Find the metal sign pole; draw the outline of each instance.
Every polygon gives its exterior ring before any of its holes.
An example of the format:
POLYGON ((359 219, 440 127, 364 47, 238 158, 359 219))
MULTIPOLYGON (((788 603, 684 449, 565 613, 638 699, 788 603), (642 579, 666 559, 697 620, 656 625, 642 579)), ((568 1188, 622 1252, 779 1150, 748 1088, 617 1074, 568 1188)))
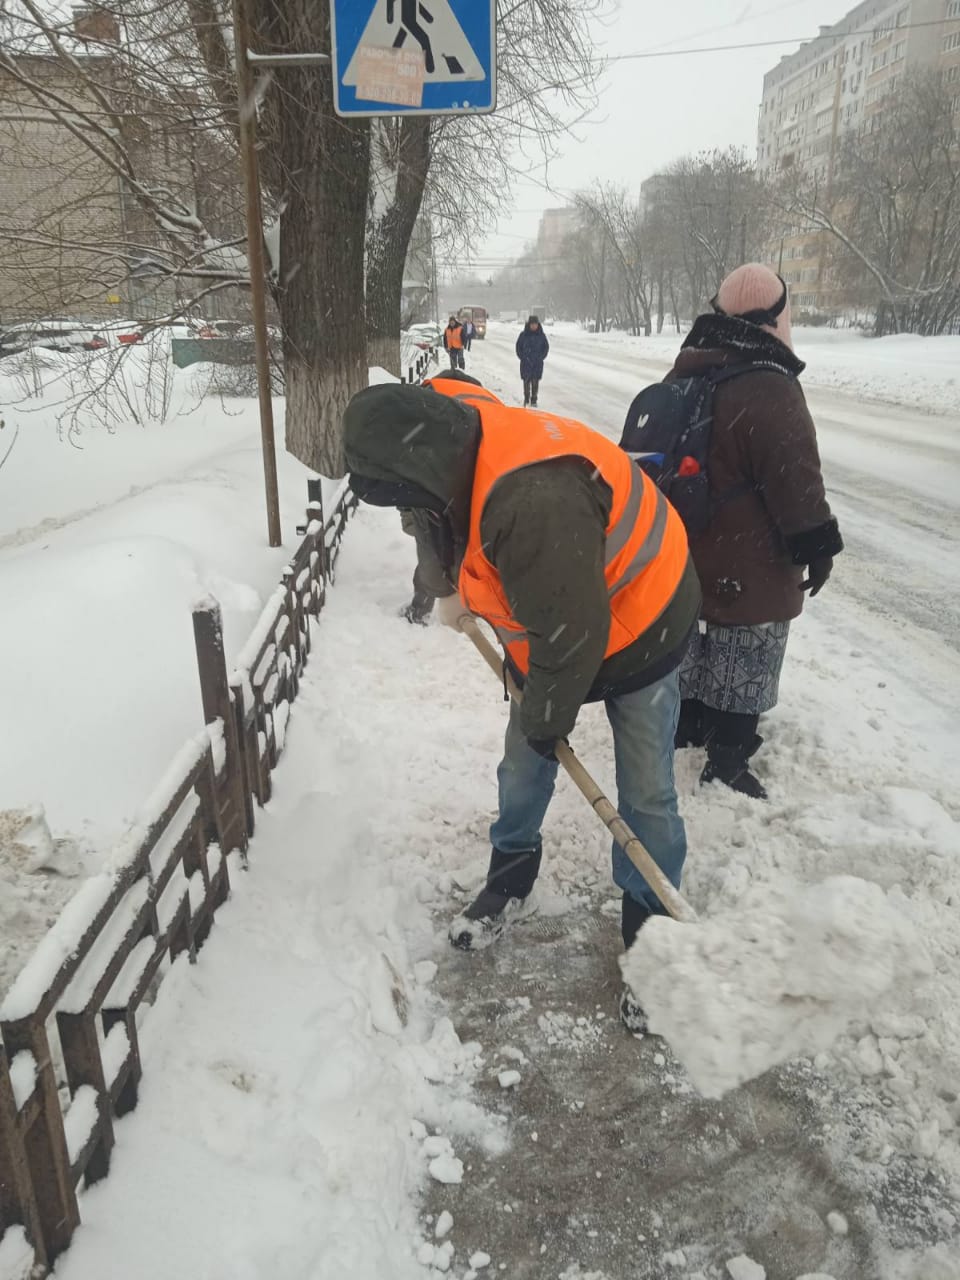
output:
POLYGON ((244 178, 248 260, 253 318, 269 546, 278 547, 282 544, 279 505, 278 482, 269 357, 269 344, 266 313, 266 279, 261 200, 256 150, 256 114, 253 77, 248 56, 246 37, 238 0, 233 0, 233 15, 238 96, 240 152, 244 178))

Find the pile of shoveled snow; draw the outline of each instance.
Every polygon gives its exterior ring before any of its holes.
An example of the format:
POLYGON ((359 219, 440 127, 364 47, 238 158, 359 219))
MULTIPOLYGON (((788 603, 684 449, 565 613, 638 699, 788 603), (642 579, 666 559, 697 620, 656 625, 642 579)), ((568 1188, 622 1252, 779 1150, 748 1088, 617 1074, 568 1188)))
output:
POLYGON ((850 876, 838 876, 800 890, 781 885, 756 886, 745 897, 742 909, 692 925, 680 925, 666 918, 651 919, 621 963, 625 977, 648 1013, 651 1031, 666 1038, 695 1085, 705 1096, 717 1097, 782 1062, 828 1049, 852 1024, 865 1019, 896 986, 911 987, 931 972, 931 961, 909 916, 910 904, 900 893, 886 894, 878 885, 850 876))

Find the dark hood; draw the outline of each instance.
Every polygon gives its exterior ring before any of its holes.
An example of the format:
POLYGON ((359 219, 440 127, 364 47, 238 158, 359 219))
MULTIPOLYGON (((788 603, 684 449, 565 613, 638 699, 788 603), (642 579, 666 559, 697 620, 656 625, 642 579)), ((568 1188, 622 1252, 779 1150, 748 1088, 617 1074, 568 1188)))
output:
POLYGON ((367 388, 354 395, 344 413, 345 456, 355 490, 363 498, 370 482, 387 482, 380 492, 387 496, 371 499, 381 505, 429 508, 449 522, 456 545, 465 545, 469 530, 470 503, 481 431, 478 413, 472 407, 423 387, 392 383, 367 388))
POLYGON ((792 376, 799 376, 806 366, 789 347, 757 325, 741 318, 709 313, 698 317, 684 343, 678 364, 701 363, 690 361, 688 353, 698 352, 715 356, 719 353, 723 357, 709 360, 710 365, 734 363, 758 363, 775 367, 792 376))

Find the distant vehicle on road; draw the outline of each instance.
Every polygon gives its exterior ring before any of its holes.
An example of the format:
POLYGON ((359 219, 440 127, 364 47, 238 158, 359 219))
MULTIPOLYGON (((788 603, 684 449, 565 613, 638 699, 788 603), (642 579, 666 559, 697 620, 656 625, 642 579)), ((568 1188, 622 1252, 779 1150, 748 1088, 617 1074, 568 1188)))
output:
POLYGON ((528 315, 534 315, 538 317, 541 326, 545 324, 547 320, 546 310, 547 311, 545 304, 539 304, 531 307, 528 312, 528 315))
POLYGON ((461 323, 469 320, 474 324, 475 336, 479 339, 484 339, 486 334, 488 315, 486 308, 478 305, 468 305, 460 308, 457 316, 461 323))

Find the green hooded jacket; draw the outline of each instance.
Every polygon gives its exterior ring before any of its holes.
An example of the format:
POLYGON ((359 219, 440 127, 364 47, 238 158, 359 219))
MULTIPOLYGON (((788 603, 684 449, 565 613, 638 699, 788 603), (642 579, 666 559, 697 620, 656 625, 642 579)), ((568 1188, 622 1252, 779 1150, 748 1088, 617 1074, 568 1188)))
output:
MULTIPOLYGON (((585 458, 565 457, 531 465, 503 477, 487 498, 480 529, 484 552, 499 574, 512 611, 530 638, 530 668, 524 683, 521 724, 526 737, 543 742, 570 734, 582 703, 614 697, 649 685, 677 668, 700 609, 700 590, 691 559, 673 600, 645 633, 627 648, 605 660, 611 614, 605 576, 605 533, 612 505, 612 491, 585 458)), ((369 387, 353 397, 344 414, 345 450, 352 485, 360 497, 375 504, 428 510, 434 532, 434 563, 424 566, 424 547, 418 538, 422 576, 454 593, 469 534, 470 505, 482 420, 476 408, 423 387, 392 384, 369 387)))

